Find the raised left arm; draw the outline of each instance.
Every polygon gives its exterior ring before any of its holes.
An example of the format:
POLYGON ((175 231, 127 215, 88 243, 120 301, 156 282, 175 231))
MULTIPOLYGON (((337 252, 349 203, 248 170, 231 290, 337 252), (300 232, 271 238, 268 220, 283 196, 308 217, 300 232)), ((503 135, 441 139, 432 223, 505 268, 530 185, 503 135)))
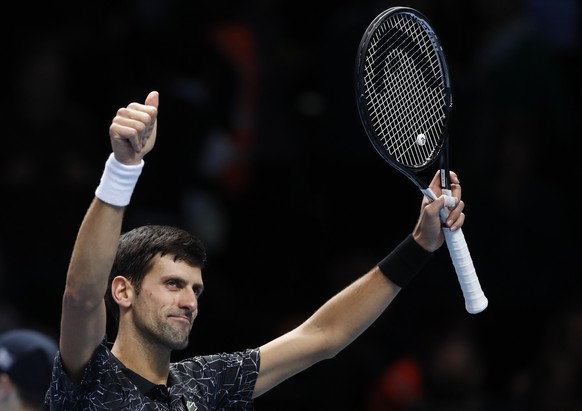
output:
MULTIPOLYGON (((260 347, 261 355, 260 369, 254 392, 254 397, 261 395, 285 380, 322 360, 332 358, 362 334, 385 310, 392 302, 404 285, 430 260, 433 251, 439 248, 444 242, 439 211, 444 206, 445 200, 441 193, 437 174, 430 186, 439 197, 433 202, 423 201, 418 221, 412 233, 381 262, 330 299, 303 323, 296 328, 260 347)), ((453 195, 456 199, 456 206, 450 211, 447 223, 450 229, 459 229, 465 220, 463 212, 464 204, 460 199, 461 190, 456 174, 452 173, 453 195)))

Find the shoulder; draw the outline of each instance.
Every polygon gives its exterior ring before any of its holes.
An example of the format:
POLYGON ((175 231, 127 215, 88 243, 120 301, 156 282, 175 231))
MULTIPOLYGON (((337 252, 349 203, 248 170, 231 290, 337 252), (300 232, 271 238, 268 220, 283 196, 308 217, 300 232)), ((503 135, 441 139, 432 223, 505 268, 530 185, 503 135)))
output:
POLYGON ((173 395, 184 396, 187 400, 199 403, 211 404, 211 409, 239 409, 252 410, 254 388, 258 375, 260 363, 260 353, 258 348, 229 353, 196 356, 171 364, 169 388, 173 395))
POLYGON ((260 353, 258 348, 254 348, 230 353, 223 353, 208 355, 204 355, 192 357, 171 364, 172 370, 178 373, 187 373, 189 377, 209 375, 224 372, 231 369, 242 369, 248 372, 258 371, 260 363, 260 353))
POLYGON ((104 387, 108 388, 103 392, 108 392, 114 395, 113 391, 120 391, 124 385, 129 384, 127 377, 123 374, 121 363, 112 355, 105 338, 96 349, 91 359, 85 369, 80 383, 76 384, 70 380, 63 366, 59 354, 55 361, 52 380, 47 396, 50 403, 56 409, 67 409, 76 410, 89 396, 93 396, 97 392, 102 392, 99 387, 104 387))

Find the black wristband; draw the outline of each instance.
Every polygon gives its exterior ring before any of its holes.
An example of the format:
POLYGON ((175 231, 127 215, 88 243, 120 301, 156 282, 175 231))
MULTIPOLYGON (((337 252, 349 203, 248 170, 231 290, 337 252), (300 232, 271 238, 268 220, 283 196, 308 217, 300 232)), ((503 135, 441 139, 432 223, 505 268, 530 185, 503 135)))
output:
POLYGON ((378 263, 378 266, 384 275, 392 282, 400 287, 405 287, 412 279, 426 264, 432 257, 434 253, 427 251, 414 240, 412 234, 409 234, 391 253, 378 263))

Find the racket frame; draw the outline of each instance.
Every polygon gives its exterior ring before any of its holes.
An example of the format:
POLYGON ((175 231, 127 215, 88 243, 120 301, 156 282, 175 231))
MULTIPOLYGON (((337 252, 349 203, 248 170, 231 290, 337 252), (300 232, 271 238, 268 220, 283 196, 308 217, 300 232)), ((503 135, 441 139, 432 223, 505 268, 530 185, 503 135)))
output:
POLYGON ((414 9, 402 6, 396 6, 388 9, 381 13, 371 22, 361 40, 358 49, 354 80, 358 112, 367 135, 376 151, 390 164, 405 175, 422 191, 426 190, 427 184, 419 177, 418 173, 432 166, 441 155, 441 166, 446 166, 446 172, 441 173, 442 186, 450 190, 450 179, 448 171, 448 153, 442 153, 448 150, 448 132, 453 105, 452 89, 447 61, 441 43, 426 16, 414 9), (409 14, 417 21, 423 25, 433 47, 442 75, 444 99, 443 97, 445 117, 444 127, 440 142, 423 165, 412 167, 407 166, 398 161, 387 151, 375 132, 374 127, 366 109, 366 101, 364 79, 365 61, 369 43, 377 29, 386 20, 396 14, 409 14))

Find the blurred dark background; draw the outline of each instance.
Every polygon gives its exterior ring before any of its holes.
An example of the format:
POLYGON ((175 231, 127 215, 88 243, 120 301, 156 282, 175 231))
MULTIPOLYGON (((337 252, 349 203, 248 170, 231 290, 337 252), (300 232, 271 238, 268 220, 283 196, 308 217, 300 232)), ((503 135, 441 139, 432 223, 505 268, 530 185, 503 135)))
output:
POLYGON ((189 348, 175 357, 256 347, 299 323, 330 297, 376 263, 413 228, 422 198, 416 187, 381 160, 366 138, 355 108, 353 70, 357 46, 371 19, 395 4, 418 8, 433 22, 450 62, 455 112, 451 128, 451 168, 460 174, 467 215, 464 233, 490 307, 478 315, 467 314, 446 246, 369 330, 334 359, 315 366, 257 399, 256 410, 572 410, 582 406, 582 329, 579 207, 576 200, 582 88, 580 3, 574 0, 382 1, 339 0, 325 7, 316 2, 138 0, 130 1, 17 3, 4 17, 2 28, 4 78, 2 116, 0 275, 1 330, 24 325, 58 336, 60 303, 68 261, 78 227, 97 186, 109 149, 108 127, 117 109, 133 101, 142 102, 151 89, 160 91, 159 136, 127 211, 126 228, 145 223, 168 223, 188 228, 203 238, 211 254, 205 275, 206 289, 189 348))

